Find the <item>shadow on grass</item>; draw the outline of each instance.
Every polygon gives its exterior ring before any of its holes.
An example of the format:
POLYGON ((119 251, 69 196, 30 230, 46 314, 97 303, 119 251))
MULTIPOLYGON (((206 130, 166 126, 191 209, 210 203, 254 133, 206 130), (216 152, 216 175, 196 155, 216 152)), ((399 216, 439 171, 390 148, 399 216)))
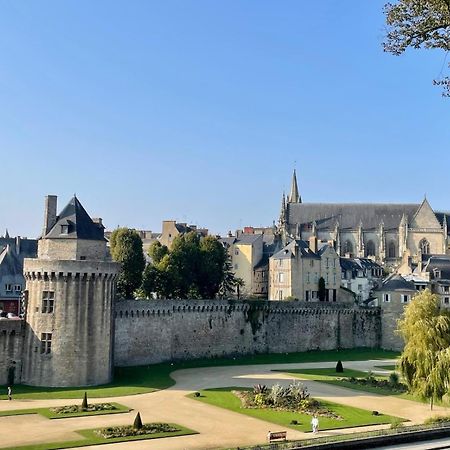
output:
MULTIPOLYGON (((275 354, 260 354, 236 357, 205 359, 142 366, 126 367, 116 367, 114 371, 114 381, 110 384, 91 387, 58 388, 52 387, 37 387, 22 385, 15 385, 13 389, 13 398, 20 399, 44 399, 67 398, 81 398, 86 391, 89 398, 100 398, 133 395, 147 393, 157 390, 166 389, 174 385, 175 381, 169 376, 173 371, 183 369, 207 367, 244 365, 274 364, 313 362, 325 362, 341 360, 346 361, 351 361, 373 359, 386 359, 395 358, 400 354, 396 352, 374 349, 360 348, 361 349, 317 351, 275 354)), ((0 399, 6 399, 6 386, 0 387, 0 399)))

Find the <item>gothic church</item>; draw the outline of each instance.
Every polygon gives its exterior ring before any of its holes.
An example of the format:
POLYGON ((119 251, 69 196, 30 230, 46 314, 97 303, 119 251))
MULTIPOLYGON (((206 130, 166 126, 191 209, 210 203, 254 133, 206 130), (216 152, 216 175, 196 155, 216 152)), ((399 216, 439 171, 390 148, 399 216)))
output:
POLYGON ((299 193, 295 169, 288 198, 283 194, 279 224, 279 228, 284 244, 293 238, 307 240, 313 235, 319 240, 332 242, 337 252, 341 256, 370 258, 386 266, 397 266, 406 254, 414 260, 420 260, 423 254, 449 254, 449 238, 448 234, 449 220, 446 212, 434 212, 426 198, 419 204, 397 204, 385 203, 381 204, 361 203, 304 203, 299 193))

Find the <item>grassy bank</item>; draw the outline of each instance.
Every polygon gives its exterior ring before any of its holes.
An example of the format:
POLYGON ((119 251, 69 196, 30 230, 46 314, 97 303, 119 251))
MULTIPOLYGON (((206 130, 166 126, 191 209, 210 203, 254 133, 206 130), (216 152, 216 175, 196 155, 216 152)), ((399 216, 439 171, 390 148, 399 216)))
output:
MULTIPOLYGON (((400 353, 390 351, 362 348, 364 349, 317 351, 277 354, 261 354, 232 358, 234 357, 195 360, 173 363, 167 363, 143 366, 127 367, 115 367, 114 381, 110 384, 89 388, 84 387, 76 388, 65 388, 37 387, 22 385, 15 385, 13 389, 13 398, 23 399, 82 398, 85 390, 90 398, 100 398, 133 395, 146 393, 167 388, 175 384, 170 375, 175 370, 216 366, 248 365, 257 364, 273 364, 335 361, 339 359, 343 361, 352 361, 374 359, 387 359, 396 358, 400 353)), ((6 399, 6 385, 0 388, 0 399, 6 399)))

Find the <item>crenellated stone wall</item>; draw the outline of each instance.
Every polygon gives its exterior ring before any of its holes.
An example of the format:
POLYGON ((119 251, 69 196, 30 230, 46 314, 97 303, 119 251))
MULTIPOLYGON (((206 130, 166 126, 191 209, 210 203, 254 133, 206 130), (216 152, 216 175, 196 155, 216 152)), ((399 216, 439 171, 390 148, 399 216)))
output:
POLYGON ((127 366, 151 364, 162 362, 202 358, 232 356, 260 353, 277 353, 362 347, 379 347, 381 338, 380 309, 365 309, 354 306, 334 304, 314 304, 303 302, 201 300, 157 300, 153 301, 131 300, 116 302, 114 314, 115 319, 114 362, 115 366, 127 366))
POLYGON ((19 319, 4 319, 0 321, 0 385, 6 385, 12 381, 19 382, 20 378, 22 359, 23 327, 24 321, 19 319))

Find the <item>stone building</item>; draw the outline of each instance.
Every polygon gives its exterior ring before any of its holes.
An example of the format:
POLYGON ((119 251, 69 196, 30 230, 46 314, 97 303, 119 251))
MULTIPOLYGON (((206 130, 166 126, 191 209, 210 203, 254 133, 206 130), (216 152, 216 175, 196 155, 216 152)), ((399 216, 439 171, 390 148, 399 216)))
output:
POLYGON ((374 295, 377 299, 378 304, 381 308, 382 316, 382 328, 381 332, 382 338, 382 348, 386 349, 399 350, 403 347, 403 342, 396 332, 397 326, 397 322, 400 318, 406 305, 412 300, 418 289, 413 281, 409 281, 397 274, 393 274, 377 289, 374 291, 374 295))
POLYGON ((113 334, 113 301, 115 294, 115 280, 120 265, 111 261, 108 253, 101 219, 92 220, 77 198, 73 197, 61 213, 57 215, 57 196, 47 196, 46 201, 44 229, 38 244, 38 258, 24 260, 24 273, 26 281, 26 320, 23 353, 22 382, 29 385, 46 386, 81 386, 103 384, 111 381, 113 362, 112 354, 113 334))
POLYGON ((304 203, 299 193, 296 175, 294 170, 290 195, 286 198, 283 194, 279 224, 279 231, 285 243, 292 239, 308 240, 312 235, 319 240, 331 241, 339 256, 347 257, 370 258, 383 265, 396 266, 400 263, 404 252, 408 251, 415 260, 420 260, 422 254, 448 254, 449 237, 448 235, 449 219, 445 212, 434 212, 426 198, 420 203, 415 204, 333 203, 304 203))
POLYGON ((345 301, 354 302, 354 296, 350 293, 340 289, 341 275, 339 257, 331 244, 319 242, 312 236, 309 242, 301 240, 294 240, 272 256, 269 261, 269 300, 281 300, 294 299, 315 302, 319 302, 319 279, 323 278, 325 282, 326 295, 324 301, 328 302, 345 301))
POLYGON ((23 264, 24 258, 35 257, 37 253, 37 240, 18 237, 10 237, 7 230, 5 235, 0 237, 0 314, 5 315, 9 313, 17 315, 19 314, 21 295, 25 285, 25 281, 23 275, 23 264))
POLYGON ((381 285, 383 278, 383 268, 378 264, 372 260, 367 258, 344 258, 340 257, 341 275, 341 285, 355 293, 357 303, 369 302, 372 297, 372 291, 376 288, 381 285))
POLYGON ((185 223, 178 223, 174 220, 164 220, 162 224, 162 232, 159 238, 160 243, 166 246, 170 249, 173 241, 177 236, 194 231, 200 236, 204 237, 208 235, 208 230, 203 228, 199 228, 195 225, 188 225, 185 223))

